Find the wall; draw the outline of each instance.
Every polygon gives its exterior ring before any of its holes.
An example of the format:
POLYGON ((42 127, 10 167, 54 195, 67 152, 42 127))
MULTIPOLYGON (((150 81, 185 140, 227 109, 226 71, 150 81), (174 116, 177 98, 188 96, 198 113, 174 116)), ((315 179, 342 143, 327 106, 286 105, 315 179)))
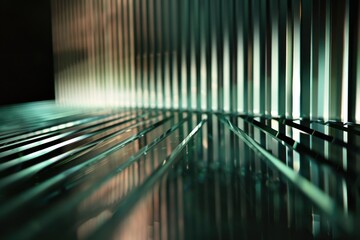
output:
POLYGON ((356 0, 333 1, 327 0, 251 0, 62 0, 52 0, 56 98, 60 103, 71 104, 150 107, 249 113, 332 119, 347 121, 360 120, 360 49, 359 45, 360 5, 356 0))

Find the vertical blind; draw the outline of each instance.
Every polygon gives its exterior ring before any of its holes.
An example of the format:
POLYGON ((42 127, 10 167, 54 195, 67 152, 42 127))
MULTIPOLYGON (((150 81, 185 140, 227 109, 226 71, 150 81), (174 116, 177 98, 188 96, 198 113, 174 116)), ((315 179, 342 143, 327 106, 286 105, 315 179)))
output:
POLYGON ((356 0, 330 1, 326 0, 131 0, 52 0, 53 43, 55 62, 55 85, 57 102, 65 104, 155 108, 245 113, 277 116, 332 119, 345 121, 360 121, 360 3, 356 0))

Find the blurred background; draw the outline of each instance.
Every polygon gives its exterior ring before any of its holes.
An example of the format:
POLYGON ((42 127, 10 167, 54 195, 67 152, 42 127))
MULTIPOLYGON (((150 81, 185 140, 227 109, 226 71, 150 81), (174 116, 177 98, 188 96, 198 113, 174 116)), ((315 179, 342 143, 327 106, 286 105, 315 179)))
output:
POLYGON ((5 0, 0 2, 0 73, 1 71, 0 86, 1 91, 0 98, 0 105, 54 99, 54 78, 53 65, 52 42, 50 0, 29 1, 23 0, 15 1, 5 0))

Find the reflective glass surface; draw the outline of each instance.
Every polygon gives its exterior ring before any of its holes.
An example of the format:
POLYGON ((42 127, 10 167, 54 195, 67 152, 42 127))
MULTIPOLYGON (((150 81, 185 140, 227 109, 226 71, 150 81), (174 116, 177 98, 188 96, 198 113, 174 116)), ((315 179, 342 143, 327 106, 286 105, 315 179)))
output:
POLYGON ((27 239, 220 239, 293 238, 297 239, 320 238, 358 238, 359 208, 359 155, 358 146, 359 126, 340 123, 240 115, 137 109, 105 109, 60 107, 51 103, 34 103, 0 108, 1 124, 8 127, 1 129, 0 142, 0 231, 2 238, 27 239))

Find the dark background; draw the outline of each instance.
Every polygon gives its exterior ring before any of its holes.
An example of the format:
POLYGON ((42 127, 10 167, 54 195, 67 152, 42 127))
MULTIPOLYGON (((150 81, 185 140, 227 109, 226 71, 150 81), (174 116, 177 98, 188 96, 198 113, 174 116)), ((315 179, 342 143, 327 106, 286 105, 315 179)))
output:
POLYGON ((24 0, 0 0, 0 105, 43 100, 54 99, 54 83, 51 29, 51 9, 50 0, 38 0, 34 1, 24 0))

